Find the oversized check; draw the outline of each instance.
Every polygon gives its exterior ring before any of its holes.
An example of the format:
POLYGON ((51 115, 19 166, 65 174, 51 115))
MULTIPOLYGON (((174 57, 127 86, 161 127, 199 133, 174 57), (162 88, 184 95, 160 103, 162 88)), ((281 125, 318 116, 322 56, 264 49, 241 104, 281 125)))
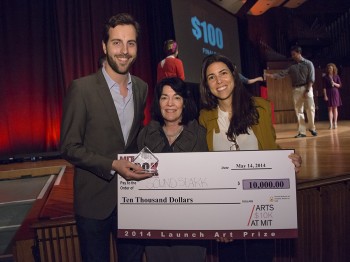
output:
MULTIPOLYGON (((242 151, 190 153, 163 153, 153 154, 159 159, 158 168, 158 175, 142 181, 127 181, 118 175, 118 237, 123 238, 182 239, 214 239, 221 237, 241 239, 297 238, 297 217, 296 184, 294 165, 288 156, 293 150, 270 150, 268 151, 242 151)), ((125 154, 117 157, 121 159, 127 159, 132 161, 136 155, 125 154)))

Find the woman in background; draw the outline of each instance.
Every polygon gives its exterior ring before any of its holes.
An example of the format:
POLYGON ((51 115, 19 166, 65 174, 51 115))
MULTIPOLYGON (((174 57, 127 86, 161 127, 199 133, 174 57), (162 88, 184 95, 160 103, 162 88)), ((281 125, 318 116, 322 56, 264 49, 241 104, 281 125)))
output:
POLYGON ((182 61, 178 58, 179 49, 178 51, 178 44, 173 40, 168 40, 164 42, 164 52, 166 57, 161 61, 158 63, 157 70, 157 83, 164 78, 168 77, 178 77, 183 80, 185 80, 185 79, 184 69, 182 61))
POLYGON ((329 63, 326 68, 326 72, 323 77, 322 80, 323 91, 324 95, 324 99, 327 103, 328 108, 329 128, 330 129, 336 129, 337 127, 338 111, 338 107, 342 105, 342 103, 341 98, 339 93, 339 89, 342 85, 341 80, 338 74, 338 70, 335 64, 333 63, 329 63))

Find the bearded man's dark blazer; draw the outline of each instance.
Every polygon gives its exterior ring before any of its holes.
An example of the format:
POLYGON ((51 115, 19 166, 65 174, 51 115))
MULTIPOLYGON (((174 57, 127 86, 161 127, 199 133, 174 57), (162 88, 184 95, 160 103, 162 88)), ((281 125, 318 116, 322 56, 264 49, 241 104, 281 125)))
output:
POLYGON ((121 127, 115 105, 106 81, 101 70, 96 73, 73 81, 69 89, 63 105, 63 115, 61 125, 61 135, 60 150, 63 158, 75 166, 74 181, 74 209, 76 214, 84 217, 96 219, 103 219, 108 217, 116 207, 117 201, 117 193, 118 187, 116 178, 117 174, 112 172, 112 162, 122 153, 137 153, 136 141, 138 133, 143 124, 148 85, 138 77, 131 76, 134 106, 134 118, 129 121, 133 121, 128 141, 124 141, 121 127))

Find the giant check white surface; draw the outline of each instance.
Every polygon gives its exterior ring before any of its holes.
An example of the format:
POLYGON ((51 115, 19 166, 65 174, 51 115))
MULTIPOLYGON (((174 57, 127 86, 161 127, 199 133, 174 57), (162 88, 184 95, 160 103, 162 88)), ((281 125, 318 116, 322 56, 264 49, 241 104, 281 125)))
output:
MULTIPOLYGON (((272 150, 270 151, 245 151, 186 153, 165 153, 153 154, 159 159, 158 170, 159 175, 142 181, 127 181, 118 175, 118 237, 125 238, 196 239, 214 239, 220 237, 231 237, 236 239, 267 238, 297 238, 297 221, 296 186, 294 166, 288 156, 294 150, 272 150)), ((132 161, 136 155, 119 155, 119 159, 124 158, 132 161)))

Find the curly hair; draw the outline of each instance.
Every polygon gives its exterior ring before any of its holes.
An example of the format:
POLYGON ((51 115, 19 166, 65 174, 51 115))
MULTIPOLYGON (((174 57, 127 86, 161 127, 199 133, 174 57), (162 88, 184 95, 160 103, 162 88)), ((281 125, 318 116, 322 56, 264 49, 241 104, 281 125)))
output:
POLYGON ((154 93, 153 101, 151 110, 152 114, 152 119, 158 121, 162 125, 164 125, 164 119, 161 112, 160 105, 160 99, 164 86, 168 85, 174 90, 176 94, 180 95, 183 99, 184 103, 182 114, 181 125, 186 125, 191 121, 197 118, 198 112, 196 104, 193 95, 189 86, 181 79, 177 77, 173 77, 169 78, 165 78, 158 83, 155 88, 154 93))
POLYGON ((227 134, 228 138, 232 139, 240 134, 248 134, 248 128, 250 128, 254 125, 258 123, 259 115, 252 96, 243 85, 239 77, 239 73, 235 69, 234 64, 226 57, 222 55, 218 54, 211 54, 204 58, 202 63, 200 84, 201 106, 206 109, 211 110, 218 108, 218 98, 213 95, 210 90, 207 79, 207 70, 210 65, 214 63, 220 62, 225 64, 231 72, 234 80, 234 88, 232 96, 232 109, 233 114, 232 116, 227 134))
POLYGON ((333 73, 334 75, 338 75, 338 70, 337 66, 333 63, 328 63, 326 67, 326 73, 328 73, 328 67, 333 67, 333 73))
POLYGON ((178 45, 177 45, 176 41, 170 39, 170 40, 165 41, 164 44, 163 50, 165 55, 167 56, 175 54, 178 49, 178 45))

